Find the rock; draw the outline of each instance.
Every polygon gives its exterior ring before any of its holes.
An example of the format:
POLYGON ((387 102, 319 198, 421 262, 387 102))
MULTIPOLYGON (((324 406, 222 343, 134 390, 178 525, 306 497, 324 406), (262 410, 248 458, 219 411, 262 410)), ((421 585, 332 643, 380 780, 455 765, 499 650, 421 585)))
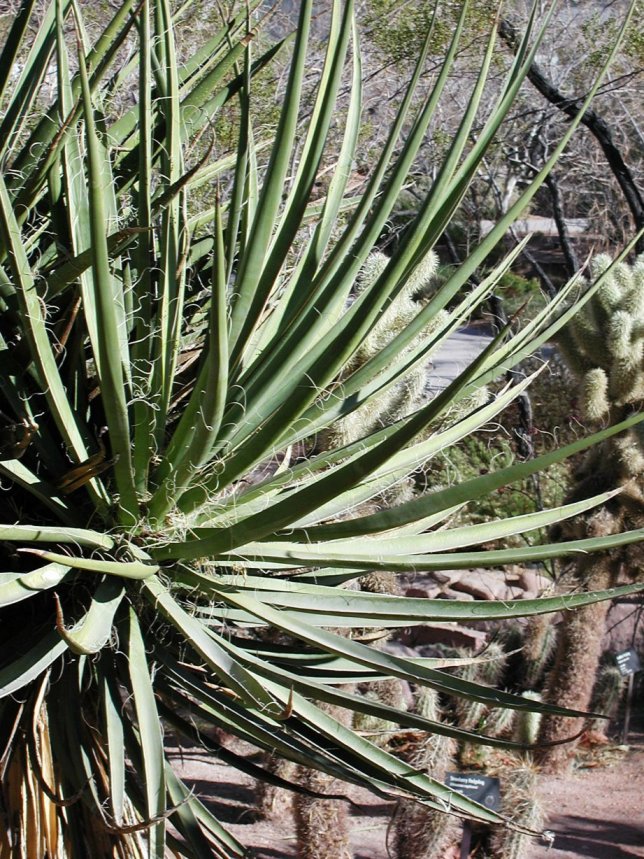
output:
POLYGON ((525 599, 527 592, 518 586, 514 586, 508 585, 506 589, 506 596, 502 599, 507 600, 512 600, 525 599))
POLYGON ((508 599, 508 587, 504 573, 494 570, 479 570, 464 573, 459 580, 453 583, 452 587, 456 590, 468 593, 478 599, 486 599, 501 600, 508 599))
POLYGON ((446 587, 437 596, 438 599, 450 599, 464 601, 474 601, 475 597, 469 593, 453 590, 452 588, 446 587))
POLYGON ((518 579, 518 584, 523 590, 527 592, 524 598, 534 598, 538 596, 552 584, 550 579, 534 570, 530 569, 523 569, 520 573, 518 579))
POLYGON ((451 586, 456 581, 461 577, 462 573, 459 571, 435 571, 431 574, 433 579, 440 584, 451 586))
POLYGON ((407 588, 404 592, 405 597, 435 599, 440 593, 439 587, 434 584, 421 586, 414 586, 407 588))
POLYGON ((468 628, 455 624, 437 624, 417 626, 409 628, 404 635, 404 642, 409 646, 416 647, 429 644, 442 644, 446 646, 468 648, 477 650, 484 646, 487 640, 487 634, 480 630, 468 628))

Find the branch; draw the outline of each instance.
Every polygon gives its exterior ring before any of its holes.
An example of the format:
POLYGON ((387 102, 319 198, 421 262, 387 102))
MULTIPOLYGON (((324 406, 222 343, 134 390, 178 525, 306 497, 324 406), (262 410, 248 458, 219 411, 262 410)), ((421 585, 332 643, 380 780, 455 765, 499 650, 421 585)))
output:
MULTIPOLYGON (((610 168, 622 191, 633 218, 637 230, 644 228, 644 199, 630 170, 613 140, 612 133, 607 123, 593 109, 587 109, 580 122, 586 126, 600 144, 610 168)), ((565 97, 547 78, 538 63, 533 62, 528 71, 528 78, 538 91, 552 104, 558 108, 571 119, 575 117, 582 105, 582 99, 565 97)), ((512 51, 516 53, 518 42, 516 30, 507 19, 501 18, 498 27, 500 37, 512 51)), ((640 238, 636 247, 638 253, 644 251, 644 238, 640 238)))

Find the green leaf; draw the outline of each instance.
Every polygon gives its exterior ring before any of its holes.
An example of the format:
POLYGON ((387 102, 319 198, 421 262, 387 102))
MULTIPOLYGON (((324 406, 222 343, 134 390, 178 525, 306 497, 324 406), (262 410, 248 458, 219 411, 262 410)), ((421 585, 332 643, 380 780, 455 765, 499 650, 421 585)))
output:
POLYGON ((8 606, 29 598, 42 591, 56 586, 68 576, 70 570, 68 566, 52 563, 32 572, 21 575, 17 573, 0 573, 0 607, 8 606))
POLYGON ((71 629, 65 628, 60 601, 58 601, 58 616, 57 631, 72 652, 81 655, 91 655, 100 651, 111 638, 114 618, 125 592, 122 584, 109 577, 98 585, 91 598, 90 606, 83 619, 71 629))
POLYGON ((51 632, 40 638, 34 646, 22 653, 19 657, 8 662, 0 670, 0 698, 12 695, 34 681, 68 649, 65 642, 61 640, 56 631, 52 630, 51 632))
POLYGON ((158 715, 152 683, 151 670, 148 665, 144 641, 137 616, 133 608, 129 609, 127 627, 127 658, 143 761, 143 771, 147 818, 153 824, 149 831, 149 859, 165 859, 165 821, 163 817, 166 811, 165 760, 160 720, 158 715))
POLYGON ((93 108, 84 57, 79 55, 79 65, 86 136, 89 191, 89 210, 93 281, 93 301, 97 322, 97 341, 93 345, 97 357, 102 395, 115 462, 113 467, 118 490, 120 515, 123 521, 132 524, 138 520, 138 501, 135 490, 128 415, 126 378, 131 372, 122 366, 121 332, 124 324, 119 318, 118 308, 123 298, 111 274, 108 248, 105 230, 108 195, 105 188, 111 187, 111 171, 96 131, 93 108))
POLYGON ((159 566, 143 563, 138 561, 126 562, 69 556, 39 549, 27 548, 20 548, 16 551, 31 554, 54 563, 66 565, 71 568, 137 580, 143 580, 152 576, 159 571, 159 566))

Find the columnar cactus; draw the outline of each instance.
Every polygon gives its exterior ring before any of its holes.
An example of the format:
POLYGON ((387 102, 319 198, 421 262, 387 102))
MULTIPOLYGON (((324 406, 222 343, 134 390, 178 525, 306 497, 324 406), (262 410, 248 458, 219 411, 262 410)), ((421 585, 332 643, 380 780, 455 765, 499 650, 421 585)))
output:
MULTIPOLYGON (((619 704, 625 689, 626 682, 624 677, 615 664, 607 663, 601 666, 598 672, 592 695, 592 711, 614 718, 618 710, 619 704)), ((604 719, 594 719, 591 725, 591 729, 603 732, 606 731, 607 724, 604 719)))
MULTIPOLYGON (((488 645, 483 655, 483 661, 472 663, 464 668, 459 675, 464 679, 473 682, 479 682, 491 687, 495 687, 500 683, 506 667, 508 656, 504 648, 495 641, 488 645)), ((488 709, 483 703, 462 698, 457 698, 454 707, 457 723, 462 729, 473 730, 486 716, 488 709)), ((471 655, 466 650, 464 656, 471 655)))
MULTIPOLYGON (((528 746, 534 744, 537 740, 540 725, 542 717, 540 713, 529 711, 516 711, 514 740, 528 746)), ((533 691, 527 691, 523 693, 523 697, 532 701, 541 701, 541 695, 533 691)))
MULTIPOLYGON (((352 855, 350 844, 349 821, 346 803, 334 798, 321 799, 296 793, 293 803, 297 836, 297 859, 351 859, 352 855)), ((337 793, 340 783, 330 775, 317 770, 299 767, 295 776, 300 785, 315 793, 326 794, 337 793)), ((349 714, 334 705, 321 703, 321 708, 330 713, 338 720, 347 724, 350 718, 349 714)))
MULTIPOLYGON (((603 284, 574 318, 561 337, 561 347, 573 373, 580 379, 583 410, 588 423, 614 424, 644 406, 644 255, 631 264, 615 264, 606 275, 611 259, 604 255, 596 258, 590 268, 594 279, 605 273, 603 284)), ((557 527, 555 536, 564 540, 579 537, 601 536, 644 526, 644 433, 640 426, 607 440, 586 457, 575 474, 576 482, 566 501, 577 501, 604 490, 621 489, 620 493, 604 505, 557 527)), ((573 616, 566 613, 560 628, 556 661, 546 685, 547 699, 573 709, 583 710, 588 708, 601 653, 601 644, 607 606, 592 606, 573 616)), ((634 578, 642 574, 642 547, 614 549, 592 558, 582 557, 568 568, 564 577, 567 586, 592 590, 613 586, 620 577, 634 578)), ((582 725, 582 721, 550 716, 543 719, 539 740, 543 742, 561 740, 576 733, 582 725)), ((542 750, 538 760, 548 771, 565 771, 571 760, 570 746, 554 745, 542 750)))
POLYGON ((556 630, 548 616, 538 615, 529 619, 525 627, 525 631, 522 643, 521 658, 521 677, 522 689, 533 690, 540 686, 546 669, 553 655, 556 644, 556 630))
MULTIPOLYGON (((394 822, 396 859, 430 859, 442 855, 447 845, 453 841, 458 825, 453 817, 413 801, 401 800, 395 814, 394 822)), ((420 733, 407 743, 404 757, 411 765, 424 771, 434 778, 444 780, 446 772, 454 767, 455 742, 448 737, 420 733)), ((419 715, 438 722, 443 718, 437 694, 433 689, 422 687, 417 690, 415 710, 419 715)))
MULTIPOLYGON (((537 771, 529 759, 518 757, 507 765, 499 774, 503 784, 502 811, 516 827, 534 830, 542 829, 544 820, 544 811, 538 799, 537 784, 537 771)), ((527 855, 532 839, 520 829, 497 827, 492 838, 493 855, 498 859, 522 859, 527 855)))

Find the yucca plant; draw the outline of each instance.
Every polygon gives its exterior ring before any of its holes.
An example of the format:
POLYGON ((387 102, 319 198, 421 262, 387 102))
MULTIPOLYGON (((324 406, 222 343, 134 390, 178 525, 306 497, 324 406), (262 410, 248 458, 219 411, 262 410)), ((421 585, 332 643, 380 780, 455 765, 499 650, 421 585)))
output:
POLYGON ((456 508, 636 424, 637 416, 560 450, 397 505, 351 517, 351 511, 492 418, 526 388, 529 379, 500 391, 473 412, 453 407, 530 353, 573 315, 565 303, 575 284, 519 332, 506 332, 439 397, 358 440, 311 456, 314 436, 396 384, 428 357, 488 294, 516 254, 498 266, 421 342, 415 337, 454 298, 537 190, 573 132, 576 122, 515 206, 404 330, 351 374, 343 370, 447 226, 514 99, 544 33, 534 15, 486 120, 473 132, 495 46, 492 32, 460 128, 422 207, 380 275, 352 301, 352 284, 372 251, 429 128, 458 49, 469 3, 465 2, 443 65, 429 94, 417 96, 432 38, 430 31, 379 159, 357 200, 345 194, 361 122, 361 65, 353 2, 333 2, 327 52, 307 121, 302 125, 303 87, 313 2, 303 0, 296 32, 284 42, 256 54, 246 8, 179 65, 169 0, 124 0, 94 45, 89 42, 77 0, 57 0, 43 8, 25 0, 14 20, 0 59, 1 124, 0 255, 2 462, 2 528, 0 707, 2 810, 0 857, 127 856, 242 856, 245 852, 173 771, 164 752, 164 730, 205 743, 227 761, 266 780, 272 776, 198 730, 209 724, 265 750, 377 792, 492 821, 500 819, 340 724, 315 702, 369 713, 406 727, 494 745, 500 742, 386 706, 341 687, 392 676, 496 706, 559 711, 446 674, 450 661, 396 657, 340 632, 353 627, 381 629, 466 618, 502 618, 584 606, 614 592, 480 605, 370 594, 343 587, 368 572, 426 570, 540 560, 640 541, 643 531, 517 550, 475 551, 466 547, 550 524, 606 500, 606 494, 558 509, 477 526, 435 529, 456 508), (253 126, 254 78, 282 48, 292 53, 275 139, 269 152, 253 126), (224 104, 237 125, 236 151, 219 152, 210 130, 224 104), (315 178, 330 158, 334 170, 323 197, 313 202, 315 178), (335 111, 341 111, 342 141, 334 154, 325 148, 335 111), (45 77, 56 86, 51 104, 40 90, 45 77))

